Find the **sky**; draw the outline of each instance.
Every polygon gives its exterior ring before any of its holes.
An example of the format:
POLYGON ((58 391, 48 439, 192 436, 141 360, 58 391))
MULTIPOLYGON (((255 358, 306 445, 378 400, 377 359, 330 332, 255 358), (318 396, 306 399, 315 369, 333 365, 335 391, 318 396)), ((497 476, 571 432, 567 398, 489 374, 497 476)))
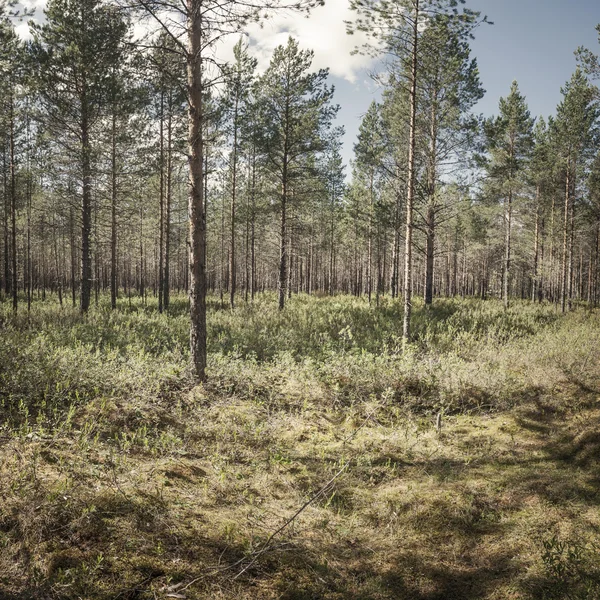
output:
MULTIPOLYGON (((480 77, 486 93, 474 111, 489 116, 497 112, 499 98, 506 95, 513 80, 517 80, 521 91, 526 96, 532 116, 546 116, 552 114, 561 98, 560 89, 570 77, 576 66, 574 51, 580 46, 585 46, 600 54, 600 45, 595 27, 600 21, 600 0, 467 0, 466 6, 487 16, 495 24, 479 26, 471 43, 472 54, 478 61, 480 77)), ((297 14, 280 14, 266 22, 263 27, 253 26, 248 30, 251 51, 259 59, 259 69, 266 69, 275 46, 286 43, 289 34, 299 40, 300 47, 314 50, 313 69, 328 68, 330 72, 329 80, 336 90, 334 100, 340 107, 337 122, 345 128, 343 156, 347 163, 351 159, 360 121, 372 101, 380 98, 381 90, 369 74, 378 69, 376 62, 364 56, 350 54, 355 46, 363 41, 360 37, 347 35, 344 21, 352 18, 348 0, 325 0, 325 6, 314 9, 308 18, 297 14)), ((228 41, 218 52, 224 58, 230 58, 237 37, 228 41)), ((25 0, 29 6, 36 6, 36 20, 42 16, 44 0, 25 0)), ((17 28, 23 37, 27 37, 27 23, 20 23, 17 28)))
MULTIPOLYGON (((473 57, 477 58, 482 84, 487 93, 475 108, 475 112, 488 116, 497 113, 499 98, 508 94, 513 79, 518 81, 521 92, 525 95, 532 115, 546 117, 554 112, 561 98, 560 90, 576 68, 574 52, 579 46, 585 46, 600 54, 600 45, 595 27, 600 21, 600 0, 467 0, 466 6, 487 16, 494 25, 481 25, 475 33, 475 39, 471 43, 473 57)), ((343 21, 352 18, 348 0, 327 0, 324 7, 315 9, 308 19, 299 16, 276 19, 261 30, 251 32, 250 38, 264 66, 276 44, 284 43, 290 34, 299 39, 301 46, 311 48, 315 51, 314 67, 319 68, 326 67, 330 69, 330 81, 336 88, 335 101, 341 106, 337 121, 346 129, 343 157, 347 162, 351 159, 360 121, 372 101, 380 98, 381 91, 369 74, 377 69, 377 65, 363 56, 351 56, 350 52, 361 40, 346 34, 343 21)))

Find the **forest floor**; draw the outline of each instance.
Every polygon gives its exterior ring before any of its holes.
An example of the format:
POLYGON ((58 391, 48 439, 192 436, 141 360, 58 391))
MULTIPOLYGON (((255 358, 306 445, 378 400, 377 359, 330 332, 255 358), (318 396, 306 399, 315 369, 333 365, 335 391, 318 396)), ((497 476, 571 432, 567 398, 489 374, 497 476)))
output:
POLYGON ((600 313, 581 308, 563 317, 552 307, 519 302, 505 312, 498 301, 437 300, 434 309, 415 308, 413 346, 402 352, 399 335, 402 305, 385 299, 379 308, 353 298, 293 298, 280 314, 274 296, 266 295, 232 312, 211 299, 209 321, 209 383, 193 388, 187 372, 187 322, 185 298, 176 298, 166 316, 135 301, 121 300, 120 310, 112 313, 103 302, 82 319, 77 310, 48 301, 11 317, 10 307, 0 304, 0 599, 130 599, 195 598, 327 600, 392 599, 599 599, 600 591, 600 313), (295 519, 273 536, 302 507, 295 519))

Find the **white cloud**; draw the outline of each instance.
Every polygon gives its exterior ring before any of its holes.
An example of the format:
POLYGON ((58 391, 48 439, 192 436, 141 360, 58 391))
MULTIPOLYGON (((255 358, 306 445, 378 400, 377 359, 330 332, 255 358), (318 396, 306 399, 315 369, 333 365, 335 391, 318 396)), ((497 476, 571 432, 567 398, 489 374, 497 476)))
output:
POLYGON ((31 36, 28 23, 24 21, 16 24, 15 26, 15 30, 18 36, 23 40, 30 40, 31 36))
MULTIPOLYGON (((259 71, 264 71, 268 65, 274 50, 277 46, 286 44, 289 35, 298 40, 301 49, 310 49, 314 51, 313 69, 329 68, 331 74, 351 82, 355 82, 359 73, 372 64, 372 58, 363 55, 351 53, 357 45, 362 45, 366 40, 364 34, 347 35, 345 21, 354 19, 354 13, 350 9, 349 0, 326 0, 325 6, 315 8, 307 18, 304 14, 281 13, 266 21, 263 25, 253 24, 247 29, 252 53, 259 61, 258 65, 259 71)), ((225 41, 218 53, 224 60, 230 60, 233 56, 232 49, 238 39, 233 36, 225 41)))

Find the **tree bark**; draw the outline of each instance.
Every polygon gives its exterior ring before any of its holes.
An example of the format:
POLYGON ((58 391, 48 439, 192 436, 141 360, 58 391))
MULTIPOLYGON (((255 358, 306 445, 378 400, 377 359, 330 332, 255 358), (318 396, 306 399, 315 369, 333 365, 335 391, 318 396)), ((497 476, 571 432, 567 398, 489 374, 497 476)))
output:
POLYGON ((560 292, 561 312, 566 312, 567 305, 568 283, 568 247, 569 235, 568 231, 569 227, 570 197, 570 159, 567 163, 565 182, 564 218, 563 225, 563 242, 562 265, 561 287, 560 292))
POLYGON ((207 350, 206 345, 206 219, 203 194, 203 140, 202 67, 201 62, 202 40, 201 0, 187 0, 188 23, 187 79, 189 103, 188 154, 190 186, 188 207, 189 221, 190 263, 190 344, 192 368, 197 381, 204 381, 206 377, 207 350))
POLYGON ((92 213, 90 149, 89 130, 89 107, 85 79, 82 84, 81 103, 81 164, 83 184, 82 201, 82 240, 81 255, 82 259, 81 268, 81 289, 80 308, 82 313, 86 313, 89 309, 91 296, 92 278, 91 238, 92 220, 92 213))
POLYGON ((532 284, 532 297, 531 295, 532 302, 535 302, 538 296, 539 281, 538 274, 539 251, 540 235, 540 186, 539 183, 536 187, 536 207, 535 220, 534 243, 533 269, 532 284))
POLYGON ((165 185, 164 170, 164 89, 161 89, 160 102, 159 148, 159 163, 160 167, 159 192, 159 237, 158 260, 158 309, 159 313, 163 313, 164 287, 164 231, 165 227, 164 220, 165 205, 164 196, 165 185))
POLYGON ((117 211, 117 171, 116 148, 116 107, 113 106, 112 124, 111 131, 111 274, 110 278, 111 292, 111 309, 116 309, 117 305, 117 211))
POLYGON ((170 299, 170 240, 171 218, 172 188, 172 121, 173 105, 172 90, 169 90, 167 125, 167 141, 166 180, 164 226, 164 259, 163 282, 163 305, 165 310, 169 309, 170 299))
POLYGON ((11 224, 11 269, 12 280, 11 284, 12 296, 12 308, 15 313, 18 308, 18 285, 17 281, 18 277, 17 268, 17 251, 16 210, 16 176, 15 153, 15 135, 14 112, 14 93, 11 89, 10 104, 10 138, 9 142, 10 152, 10 202, 11 224))
POLYGON ((236 278, 236 265, 235 242, 236 208, 237 167, 238 126, 238 115, 239 99, 237 91, 236 94, 233 118, 234 124, 234 134, 232 158, 232 188, 230 214, 231 221, 229 261, 230 283, 229 289, 230 295, 230 306, 233 310, 235 306, 236 278))
POLYGON ((413 221, 413 209, 415 185, 415 159, 416 137, 417 91, 418 57, 418 40, 419 0, 416 0, 412 36, 412 54, 411 77, 410 104, 409 145, 408 157, 406 217, 405 252, 404 285, 404 300, 403 339, 404 344, 408 343, 410 336, 410 327, 412 307, 412 243, 413 221))

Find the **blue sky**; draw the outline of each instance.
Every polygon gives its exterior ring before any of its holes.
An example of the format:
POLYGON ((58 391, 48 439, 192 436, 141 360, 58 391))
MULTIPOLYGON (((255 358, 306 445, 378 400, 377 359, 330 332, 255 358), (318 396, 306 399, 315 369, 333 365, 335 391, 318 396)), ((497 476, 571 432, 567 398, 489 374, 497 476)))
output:
MULTIPOLYGON (((600 45, 595 27, 600 21, 600 1, 594 0, 469 0, 466 6, 487 15, 494 25, 483 25, 476 31, 476 39, 471 43, 473 56, 477 58, 482 82, 486 93, 475 109, 488 116, 497 112, 499 98, 506 95, 513 80, 517 79, 521 92, 526 96, 532 116, 546 116, 553 114, 561 96, 560 89, 570 77, 576 67, 574 52, 581 44, 600 54, 600 45)), ((339 120, 346 128, 344 156, 347 162, 352 156, 352 146, 357 135, 360 118, 372 100, 380 98, 378 89, 368 78, 367 69, 359 68, 355 72, 356 81, 351 82, 338 76, 330 77, 337 89, 336 100, 341 106, 339 120)))

